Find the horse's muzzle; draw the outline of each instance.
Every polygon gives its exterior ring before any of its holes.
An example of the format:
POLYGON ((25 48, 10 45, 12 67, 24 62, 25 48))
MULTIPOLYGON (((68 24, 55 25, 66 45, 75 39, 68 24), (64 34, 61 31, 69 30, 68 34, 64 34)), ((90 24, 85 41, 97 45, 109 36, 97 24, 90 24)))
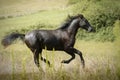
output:
POLYGON ((96 30, 94 28, 90 26, 88 29, 88 32, 96 32, 96 30))

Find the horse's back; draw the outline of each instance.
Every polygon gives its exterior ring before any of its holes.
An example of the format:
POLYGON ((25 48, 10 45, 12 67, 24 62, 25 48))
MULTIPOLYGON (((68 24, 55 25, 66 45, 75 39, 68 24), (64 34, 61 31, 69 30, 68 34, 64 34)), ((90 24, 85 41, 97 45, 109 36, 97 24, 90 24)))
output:
POLYGON ((40 46, 39 47, 44 49, 47 48, 47 50, 53 50, 53 48, 56 50, 62 50, 63 48, 63 44, 61 40, 61 35, 60 37, 59 31, 53 30, 35 30, 28 32, 25 36, 25 43, 30 47, 38 46, 36 47, 40 46))

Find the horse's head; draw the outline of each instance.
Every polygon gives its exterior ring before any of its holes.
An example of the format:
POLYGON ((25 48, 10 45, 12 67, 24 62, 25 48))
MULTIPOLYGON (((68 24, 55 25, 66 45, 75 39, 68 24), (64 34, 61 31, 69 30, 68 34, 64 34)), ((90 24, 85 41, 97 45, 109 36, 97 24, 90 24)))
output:
POLYGON ((79 24, 80 28, 82 28, 88 31, 89 32, 95 32, 95 30, 90 24, 86 18, 81 14, 78 15, 79 19, 79 24))

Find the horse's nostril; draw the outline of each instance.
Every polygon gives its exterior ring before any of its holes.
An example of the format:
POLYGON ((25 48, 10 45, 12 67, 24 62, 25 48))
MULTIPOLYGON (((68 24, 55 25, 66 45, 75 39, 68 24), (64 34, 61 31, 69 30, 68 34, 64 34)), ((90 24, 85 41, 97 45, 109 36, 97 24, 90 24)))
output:
POLYGON ((88 30, 88 32, 91 32, 92 31, 92 27, 89 27, 88 30))
POLYGON ((96 32, 96 30, 91 26, 88 27, 88 32, 96 32))

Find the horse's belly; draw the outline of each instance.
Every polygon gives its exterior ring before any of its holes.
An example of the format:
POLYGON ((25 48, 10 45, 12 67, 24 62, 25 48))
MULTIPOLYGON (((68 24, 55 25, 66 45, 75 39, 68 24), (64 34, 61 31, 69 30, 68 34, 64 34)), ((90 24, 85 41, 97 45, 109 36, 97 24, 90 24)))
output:
POLYGON ((61 38, 52 34, 44 34, 44 37, 42 34, 42 39, 43 37, 42 41, 39 42, 42 44, 42 48, 44 49, 51 50, 55 50, 53 49, 58 50, 64 49, 63 48, 64 44, 62 42, 61 38), (48 35, 49 35, 49 36, 48 37, 48 35))
POLYGON ((50 44, 52 45, 48 44, 50 45, 47 44, 46 45, 42 45, 42 48, 48 50, 63 50, 64 49, 62 45, 60 43, 59 45, 55 44, 50 44))
POLYGON ((42 49, 53 51, 56 50, 60 51, 64 49, 60 48, 57 48, 51 47, 46 47, 42 49))

